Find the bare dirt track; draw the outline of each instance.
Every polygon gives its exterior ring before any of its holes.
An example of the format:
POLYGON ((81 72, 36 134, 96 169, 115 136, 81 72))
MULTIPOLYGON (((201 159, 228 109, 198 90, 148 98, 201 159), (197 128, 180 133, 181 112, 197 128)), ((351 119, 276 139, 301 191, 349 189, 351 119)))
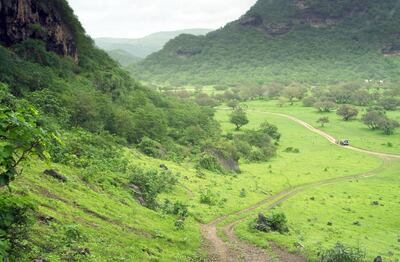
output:
MULTIPOLYGON (((374 156, 382 159, 382 165, 375 169, 362 174, 323 180, 310 183, 289 188, 277 194, 267 198, 252 206, 242 210, 229 214, 223 216, 214 220, 209 223, 202 226, 202 233, 209 255, 209 261, 234 262, 244 261, 253 262, 275 261, 294 262, 299 262, 308 261, 303 257, 296 254, 292 254, 272 243, 268 243, 273 255, 268 253, 263 249, 259 247, 251 245, 239 239, 234 232, 234 227, 239 223, 247 219, 247 215, 260 208, 264 211, 270 210, 299 193, 309 189, 346 181, 371 177, 379 174, 391 161, 400 160, 400 155, 386 154, 349 146, 347 149, 374 156), (233 221, 221 227, 221 231, 229 241, 224 242, 218 235, 218 224, 227 221, 233 221)), ((278 113, 269 113, 267 114, 283 117, 295 122, 313 132, 323 137, 333 144, 337 144, 337 139, 325 132, 324 132, 301 120, 289 115, 278 113)))

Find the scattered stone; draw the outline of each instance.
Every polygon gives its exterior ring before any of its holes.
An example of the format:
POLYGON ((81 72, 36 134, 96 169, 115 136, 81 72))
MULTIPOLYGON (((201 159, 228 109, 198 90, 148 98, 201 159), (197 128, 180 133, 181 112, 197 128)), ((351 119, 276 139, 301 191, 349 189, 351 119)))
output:
POLYGON ((129 184, 128 187, 133 190, 134 195, 135 199, 139 202, 139 204, 146 207, 147 206, 147 202, 143 196, 143 194, 139 186, 138 186, 134 184, 129 184))
POLYGON ((55 221, 55 218, 50 216, 44 215, 39 215, 38 218, 39 221, 43 223, 48 224, 51 222, 55 221))
POLYGON ((77 250, 76 248, 76 253, 81 255, 86 256, 91 254, 90 250, 87 248, 78 248, 77 250))
POLYGON ((164 170, 167 171, 170 169, 164 164, 160 164, 160 166, 159 167, 164 170))
POLYGON ((304 247, 301 243, 297 242, 295 242, 294 245, 296 248, 304 248, 304 247))
POLYGON ((375 258, 374 261, 375 262, 383 262, 382 258, 383 257, 379 256, 375 258))
POLYGON ((66 183, 68 181, 67 177, 66 177, 63 175, 52 169, 48 169, 50 170, 45 170, 43 173, 43 174, 54 178, 64 183, 66 183))
POLYGON ((379 206, 380 205, 379 201, 373 201, 372 200, 371 205, 379 206))

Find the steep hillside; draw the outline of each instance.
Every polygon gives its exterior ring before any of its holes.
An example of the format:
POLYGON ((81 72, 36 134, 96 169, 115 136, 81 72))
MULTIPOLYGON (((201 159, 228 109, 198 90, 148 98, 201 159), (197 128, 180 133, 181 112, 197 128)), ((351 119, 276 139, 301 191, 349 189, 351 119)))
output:
POLYGON ((212 30, 206 29, 185 29, 187 30, 182 30, 167 32, 161 32, 155 33, 145 37, 136 39, 114 38, 99 38, 95 39, 96 45, 103 49, 107 51, 118 49, 123 50, 137 57, 144 58, 150 54, 158 51, 170 40, 182 34, 205 35, 212 30))
POLYGON ((107 52, 111 58, 118 62, 123 66, 127 66, 131 64, 136 63, 142 60, 142 58, 137 57, 126 51, 121 49, 114 49, 116 50, 111 50, 107 51, 107 52))
POLYGON ((188 261, 197 257, 200 246, 200 231, 193 217, 189 216, 186 205, 172 198, 164 204, 159 195, 171 192, 179 199, 186 199, 188 192, 180 184, 182 179, 179 172, 184 169, 186 177, 195 176, 194 162, 202 156, 211 157, 206 151, 219 152, 215 147, 222 139, 218 123, 213 119, 214 110, 208 107, 201 107, 193 102, 161 95, 140 85, 102 50, 96 48, 65 0, 0 0, 0 210, 0 261, 117 261, 152 260, 156 259, 188 261), (187 163, 187 168, 181 169, 173 161, 187 163))
POLYGON ((321 1, 309 0, 259 0, 245 15, 221 29, 199 37, 182 35, 168 42, 162 50, 152 55, 131 70, 136 77, 161 83, 182 84, 186 83, 201 84, 237 84, 244 83, 261 84, 273 82, 280 82, 286 84, 293 82, 324 83, 333 83, 341 81, 354 81, 366 79, 381 79, 398 80, 400 45, 400 34, 398 26, 400 21, 398 1, 392 0, 378 1, 355 1, 351 0, 339 1, 325 0, 321 1))

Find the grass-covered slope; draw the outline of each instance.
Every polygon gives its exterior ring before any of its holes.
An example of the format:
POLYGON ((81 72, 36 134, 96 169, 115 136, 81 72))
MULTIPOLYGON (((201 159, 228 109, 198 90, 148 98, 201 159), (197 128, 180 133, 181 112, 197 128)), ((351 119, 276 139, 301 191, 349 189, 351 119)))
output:
POLYGON ((236 84, 244 83, 261 84, 271 82, 279 82, 287 84, 293 82, 330 83, 368 79, 398 79, 399 57, 398 58, 400 41, 398 28, 399 20, 399 9, 398 2, 393 0, 377 1, 329 1, 295 0, 275 1, 259 0, 244 16, 221 29, 202 36, 182 35, 168 42, 162 50, 151 55, 137 66, 132 66, 133 75, 139 78, 161 83, 184 84, 236 84))
MULTIPOLYGON (((145 157, 140 151, 154 157, 179 161, 193 160, 201 151, 203 145, 219 138, 219 125, 213 118, 213 109, 203 108, 191 102, 163 96, 139 84, 102 50, 96 48, 92 40, 88 37, 66 1, 62 0, 45 0, 34 2, 26 0, 14 4, 9 19, 19 25, 12 29, 25 36, 12 42, 0 42, 0 260, 13 261, 28 261, 39 259, 54 261, 95 261, 148 260, 155 259, 188 261, 198 256, 200 244, 200 232, 192 216, 188 217, 186 205, 174 202, 165 205, 158 197, 162 193, 174 192, 183 200, 189 193, 177 185, 181 179, 177 170, 170 171, 160 168, 161 161, 145 157), (72 31, 70 41, 76 44, 78 58, 69 56, 61 56, 51 51, 52 38, 46 37, 51 31, 29 19, 20 24, 15 16, 17 8, 24 8, 39 21, 55 16, 62 27, 72 31), (32 27, 43 30, 42 34, 29 34, 32 27), (40 158, 30 157, 34 153, 39 152, 40 158), (51 137, 45 141, 38 135, 51 137)), ((11 1, 1 1, 1 7, 8 6, 11 1)))

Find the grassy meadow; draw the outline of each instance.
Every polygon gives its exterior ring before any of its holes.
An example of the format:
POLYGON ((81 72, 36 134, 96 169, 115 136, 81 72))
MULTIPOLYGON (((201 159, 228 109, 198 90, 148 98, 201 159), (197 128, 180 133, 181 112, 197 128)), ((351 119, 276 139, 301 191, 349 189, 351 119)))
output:
MULTIPOLYGON (((345 121, 333 111, 329 113, 324 113, 318 112, 315 108, 303 107, 301 103, 294 103, 294 105, 287 104, 282 107, 278 106, 277 101, 273 100, 271 101, 256 101, 248 102, 249 111, 272 112, 278 112, 288 114, 307 122, 315 127, 320 128, 330 134, 339 139, 350 139, 352 145, 358 147, 384 153, 400 154, 400 132, 398 131, 393 135, 389 136, 385 135, 380 131, 372 131, 360 121, 361 115, 365 112, 365 108, 359 107, 360 113, 356 120, 345 121), (316 122, 319 118, 324 116, 329 117, 330 123, 322 128, 316 122)), ((400 111, 389 111, 387 113, 390 118, 400 121, 400 111)))
MULTIPOLYGON (((313 260, 317 260, 317 252, 332 247, 338 242, 365 250, 368 260, 380 255, 388 261, 393 261, 400 256, 399 234, 398 229, 400 225, 398 221, 400 206, 400 202, 396 193, 399 187, 398 171, 400 167, 399 162, 384 164, 384 169, 378 176, 307 189, 277 207, 273 212, 282 212, 286 214, 290 230, 289 234, 272 233, 268 234, 253 231, 249 227, 250 222, 256 218, 258 212, 270 212, 260 207, 235 228, 235 232, 239 237, 262 247, 268 248, 268 241, 273 241, 292 251, 298 251, 313 260)), ((334 113, 318 113, 314 108, 306 108, 298 105, 278 107, 276 101, 254 101, 246 103, 248 107, 247 111, 250 122, 245 128, 256 128, 258 124, 266 120, 278 126, 282 134, 279 151, 291 146, 300 150, 299 154, 279 152, 276 158, 269 163, 251 164, 243 164, 242 168, 245 172, 258 173, 270 165, 273 173, 277 172, 281 178, 287 178, 286 187, 291 187, 300 184, 337 176, 353 175, 373 169, 382 164, 381 160, 370 156, 349 151, 332 144, 295 123, 285 118, 268 114, 268 112, 278 112, 292 115, 317 127, 316 120, 322 115, 328 115, 331 121, 323 130, 337 137, 351 139, 353 146, 395 154, 400 152, 400 141, 398 133, 392 136, 386 136, 377 131, 370 131, 358 120, 346 122, 334 113), (387 146, 388 142, 392 143, 392 147, 387 146)), ((234 128, 229 122, 228 111, 222 108, 218 111, 217 119, 221 122, 225 132, 233 132, 234 128)), ((262 187, 269 187, 274 180, 257 184, 262 187)), ((398 120, 400 115, 397 111, 390 115, 398 120)), ((219 226, 236 220, 232 218, 219 226)), ((279 184, 274 184, 273 189, 279 188, 279 184)), ((270 176, 268 169, 265 175, 270 176)))
MULTIPOLYGON (((282 135, 277 156, 268 162, 258 163, 241 162, 241 175, 223 175, 205 171, 203 176, 198 175, 193 165, 189 163, 178 163, 150 158, 132 149, 126 149, 125 155, 134 165, 148 168, 165 164, 178 178, 178 183, 173 190, 162 194, 158 199, 161 204, 166 199, 174 202, 178 201, 188 206, 191 215, 185 223, 185 230, 176 230, 174 226, 175 217, 144 208, 137 203, 128 189, 115 186, 112 181, 118 181, 118 184, 128 184, 129 174, 124 176, 104 174, 105 181, 99 187, 85 182, 85 170, 61 165, 36 164, 14 185, 20 194, 27 192, 40 205, 40 213, 54 217, 57 222, 46 225, 45 221, 36 225, 37 236, 33 238, 39 243, 48 243, 49 239, 42 239, 41 235, 57 236, 59 229, 57 224, 77 226, 85 237, 85 246, 89 248, 94 255, 89 258, 94 261, 98 258, 112 258, 116 261, 121 261, 139 258, 144 261, 169 261, 173 258, 178 261, 198 260, 205 255, 201 247, 200 223, 206 223, 221 216, 249 207, 287 188, 330 178, 350 176, 366 172, 381 165, 381 161, 373 157, 349 151, 331 144, 323 138, 289 120, 263 112, 261 103, 255 103, 254 110, 250 102, 248 113, 250 124, 243 128, 252 129, 257 128, 260 122, 267 121, 278 126, 282 135), (69 178, 68 182, 63 184, 41 174, 45 168, 54 168, 69 178), (213 200, 213 204, 203 204, 199 202, 202 195, 207 195, 213 200), (283 150, 289 147, 298 148, 300 153, 287 153, 283 150)), ((234 132, 234 126, 229 123, 229 110, 222 109, 217 111, 216 118, 220 123, 225 133, 234 132)), ((248 233, 245 222, 237 228, 239 236, 262 242, 272 236, 260 234, 248 233)), ((290 218, 304 219, 307 213, 299 217, 285 210, 291 224, 297 223, 290 218)), ((57 251, 49 250, 49 257, 57 261, 57 251)), ((293 240, 281 237, 279 243, 287 243, 293 240)), ((297 198, 304 209, 303 197, 297 198)), ((265 103, 264 108, 269 106, 273 109, 273 104, 265 103)), ((98 178, 102 176, 100 170, 95 174, 98 178)), ((335 207, 336 203, 332 202, 326 205, 335 207)), ((294 205, 299 202, 287 203, 294 205)))

